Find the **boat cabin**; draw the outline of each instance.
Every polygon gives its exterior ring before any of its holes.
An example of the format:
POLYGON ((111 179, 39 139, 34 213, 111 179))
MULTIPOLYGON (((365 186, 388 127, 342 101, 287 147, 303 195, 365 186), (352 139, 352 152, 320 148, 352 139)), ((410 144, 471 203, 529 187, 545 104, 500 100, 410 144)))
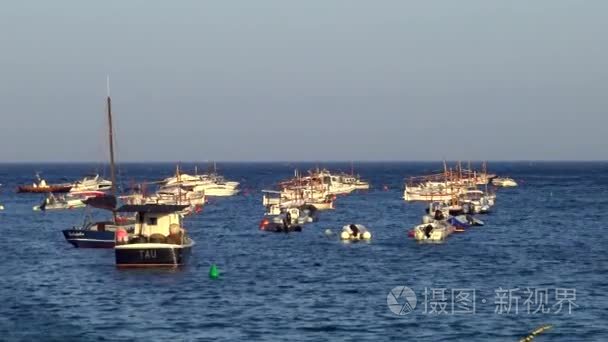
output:
POLYGON ((124 205, 116 211, 121 212, 136 212, 135 226, 132 234, 116 234, 116 244, 153 243, 163 243, 180 245, 183 244, 186 233, 181 226, 181 217, 180 212, 187 208, 187 205, 151 204, 145 204, 141 205, 124 205))

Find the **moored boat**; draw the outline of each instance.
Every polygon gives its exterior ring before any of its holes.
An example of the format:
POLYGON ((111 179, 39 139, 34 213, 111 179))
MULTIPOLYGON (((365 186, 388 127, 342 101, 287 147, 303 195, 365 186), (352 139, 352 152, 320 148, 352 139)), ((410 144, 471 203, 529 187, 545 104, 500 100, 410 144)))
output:
POLYGON ((128 232, 133 232, 133 225, 117 224, 112 221, 100 221, 98 222, 89 222, 82 226, 64 230, 62 232, 67 242, 78 248, 113 248, 115 245, 115 233, 117 229, 124 229, 128 232))
POLYGON ((268 211, 260 223, 260 230, 275 232, 282 232, 301 231, 303 225, 314 222, 318 220, 316 207, 309 205, 303 205, 299 207, 294 207, 288 208, 277 205, 273 205, 269 207, 268 211))
POLYGON ((133 228, 124 220, 119 220, 115 212, 117 204, 116 189, 116 180, 114 154, 113 127, 112 123, 111 100, 109 93, 109 80, 108 80, 107 111, 110 160, 110 165, 111 181, 107 181, 96 175, 92 177, 88 177, 76 183, 78 185, 74 191, 67 195, 74 196, 81 196, 85 198, 81 201, 83 205, 87 205, 93 208, 103 209, 112 211, 112 221, 108 221, 92 222, 87 218, 82 226, 63 230, 62 232, 67 242, 78 248, 110 248, 114 247, 115 241, 115 232, 119 229, 126 231, 132 231, 133 228), (110 190, 112 195, 106 195, 105 190, 110 190))
POLYGON ((417 241, 422 242, 440 242, 444 240, 451 234, 455 231, 455 227, 444 221, 433 221, 421 224, 417 226, 413 229, 414 233, 414 237, 417 241))
POLYGON ((344 225, 340 234, 340 239, 344 241, 367 241, 371 240, 372 236, 371 232, 363 225, 359 224, 344 225))
POLYGON ((22 185, 17 187, 17 193, 64 193, 69 192, 73 185, 68 183, 60 184, 47 184, 46 180, 42 179, 39 174, 36 174, 36 181, 31 185, 22 185))
POLYGON ((81 208, 85 207, 87 205, 83 202, 83 198, 79 196, 75 196, 67 194, 61 195, 54 195, 53 193, 49 193, 43 200, 41 204, 33 207, 33 211, 59 210, 65 210, 81 208))
POLYGON ((80 193, 94 191, 102 191, 100 192, 111 190, 113 182, 102 178, 99 174, 94 174, 86 176, 82 179, 75 182, 70 189, 70 193, 80 193))
POLYGON ((184 265, 188 262, 194 242, 187 234, 186 230, 182 226, 180 212, 188 206, 157 204, 145 204, 143 205, 124 205, 116 211, 121 212, 136 213, 136 220, 133 233, 129 233, 125 230, 119 228, 116 232, 115 258, 117 267, 121 268, 130 267, 176 267, 184 265))
POLYGON ((518 186, 517 182, 511 178, 503 177, 499 177, 492 179, 492 183, 494 186, 501 187, 514 187, 518 186))
MULTIPOLYGON (((94 222, 87 216, 84 223, 79 227, 75 227, 63 230, 62 232, 67 242, 78 248, 113 248, 115 244, 115 231, 120 228, 133 233, 133 221, 128 218, 120 217, 113 213, 113 220, 100 221, 94 222)), ((116 198, 112 195, 88 199, 83 201, 85 204, 91 208, 103 209, 113 211, 116 206, 116 198)))

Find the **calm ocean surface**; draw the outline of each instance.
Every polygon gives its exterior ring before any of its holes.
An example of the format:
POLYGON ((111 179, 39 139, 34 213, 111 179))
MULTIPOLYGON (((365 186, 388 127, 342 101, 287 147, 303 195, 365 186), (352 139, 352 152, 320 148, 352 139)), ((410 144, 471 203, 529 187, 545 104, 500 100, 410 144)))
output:
MULTIPOLYGON (((180 270, 116 270, 113 250, 75 249, 64 240, 60 230, 82 223, 85 211, 33 212, 31 208, 41 200, 41 195, 15 195, 15 185, 31 183, 35 171, 42 171, 48 182, 77 179, 95 170, 96 165, 72 164, 5 164, 0 168, 1 202, 6 208, 1 214, 0 258, 0 340, 88 340, 213 340, 316 341, 320 340, 377 341, 516 341, 544 323, 554 327, 534 341, 608 341, 607 217, 608 207, 608 163, 490 163, 490 171, 515 178, 521 185, 515 189, 500 189, 494 212, 481 217, 487 225, 451 237, 442 245, 418 245, 405 232, 422 220, 423 204, 407 204, 401 199, 404 177, 436 171, 441 163, 355 163, 356 171, 372 183, 372 190, 339 197, 335 212, 322 212, 320 221, 304 227, 303 233, 275 234, 257 230, 263 211, 260 191, 293 174, 294 167, 304 170, 317 164, 261 163, 225 163, 217 165, 228 179, 240 181, 242 193, 235 197, 212 199, 201 214, 186 218, 185 224, 196 243, 191 264, 180 270), (328 228, 338 232, 344 223, 363 223, 375 234, 371 243, 345 244, 323 233, 328 228), (417 306, 407 315, 396 315, 387 307, 387 295, 396 286, 409 286, 417 295, 417 306), (475 290, 475 312, 468 303, 455 295, 475 290), (212 262, 218 265, 222 277, 211 281, 207 275, 212 262), (571 314, 565 300, 560 313, 556 295, 573 299, 571 314), (501 290, 513 290, 508 314, 501 290), (526 288, 538 291, 529 303, 526 288)), ((156 180, 173 174, 174 164, 126 164, 120 166, 122 184, 133 181, 156 180)), ((322 168, 350 170, 350 163, 321 163, 322 168)), ((192 170, 192 165, 184 164, 183 170, 192 170)))

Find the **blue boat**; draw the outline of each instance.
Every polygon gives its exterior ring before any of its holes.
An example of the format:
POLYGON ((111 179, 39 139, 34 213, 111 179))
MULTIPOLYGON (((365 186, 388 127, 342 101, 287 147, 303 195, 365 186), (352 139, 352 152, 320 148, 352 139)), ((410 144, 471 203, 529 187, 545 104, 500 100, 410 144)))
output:
POLYGON ((100 222, 92 222, 84 225, 80 228, 67 229, 62 231, 66 240, 76 248, 113 248, 115 245, 115 233, 118 228, 123 228, 128 232, 132 232, 134 228, 133 224, 116 224, 111 221, 102 221, 100 222))

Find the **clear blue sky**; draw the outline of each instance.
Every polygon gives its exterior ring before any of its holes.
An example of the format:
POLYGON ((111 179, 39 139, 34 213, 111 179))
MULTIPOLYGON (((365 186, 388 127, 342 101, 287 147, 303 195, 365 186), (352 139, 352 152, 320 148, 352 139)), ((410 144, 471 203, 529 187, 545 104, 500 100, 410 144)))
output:
POLYGON ((93 161, 106 159, 104 108, 106 74, 110 74, 118 139, 118 158, 123 161, 250 160, 336 160, 539 159, 608 159, 608 23, 608 1, 537 0, 493 1, 484 0, 356 1, 309 0, 175 1, 23 1, 4 2, 0 15, 0 161, 93 161))

